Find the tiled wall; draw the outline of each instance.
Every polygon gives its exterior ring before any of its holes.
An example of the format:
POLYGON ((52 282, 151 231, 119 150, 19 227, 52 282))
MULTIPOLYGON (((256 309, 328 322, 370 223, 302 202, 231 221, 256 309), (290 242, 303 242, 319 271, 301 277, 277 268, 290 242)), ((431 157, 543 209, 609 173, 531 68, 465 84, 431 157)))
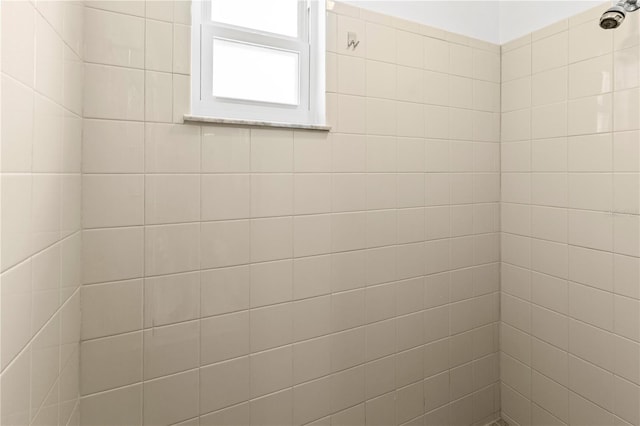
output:
POLYGON ((0 425, 77 425, 79 420, 80 263, 81 247, 80 163, 82 122, 82 76, 83 6, 76 2, 2 2, 0 7, 1 23, 1 81, 0 190, 1 194, 0 285, 0 425))
POLYGON ((640 175, 640 109, 639 68, 640 14, 630 14, 619 29, 604 32, 597 25, 601 7, 541 30, 502 47, 502 250, 501 351, 502 408, 505 419, 512 425, 638 425, 640 421, 640 316, 639 307, 640 285, 640 175))
POLYGON ((305 424, 485 424, 499 412, 498 366, 500 48, 337 4, 328 14, 327 97, 331 133, 180 124, 189 107, 189 8, 187 2, 106 2, 85 3, 85 118, 83 145, 83 221, 82 424, 136 425, 305 424), (355 51, 346 49, 346 31, 356 31, 361 42, 355 51))

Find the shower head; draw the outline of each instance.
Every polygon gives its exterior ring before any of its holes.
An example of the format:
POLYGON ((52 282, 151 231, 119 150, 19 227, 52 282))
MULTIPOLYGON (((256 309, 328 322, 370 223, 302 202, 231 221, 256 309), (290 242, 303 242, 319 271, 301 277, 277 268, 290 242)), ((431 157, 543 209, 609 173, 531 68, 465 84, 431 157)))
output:
POLYGON ((625 0, 619 2, 605 11, 602 15, 599 22, 600 27, 604 29, 614 29, 619 27, 625 19, 627 12, 632 12, 638 9, 639 7, 636 0, 625 0))
POLYGON ((626 13, 624 7, 619 4, 610 8, 601 15, 600 22, 600 27, 604 29, 614 29, 620 26, 625 19, 626 13))

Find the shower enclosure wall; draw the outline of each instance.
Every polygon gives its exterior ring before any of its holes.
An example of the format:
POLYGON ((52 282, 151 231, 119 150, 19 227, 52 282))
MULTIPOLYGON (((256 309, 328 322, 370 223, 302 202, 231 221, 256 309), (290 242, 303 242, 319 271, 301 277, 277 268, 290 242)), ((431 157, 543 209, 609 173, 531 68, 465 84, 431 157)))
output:
POLYGON ((640 49, 638 45, 640 16, 631 12, 617 30, 604 31, 596 24, 603 8, 596 8, 502 46, 502 248, 501 351, 502 409, 505 420, 513 424, 632 425, 640 424, 640 359, 639 355, 640 327, 640 215, 640 91, 638 87, 640 49))
POLYGON ((514 425, 639 425, 640 253, 640 16, 629 14, 620 29, 606 32, 597 26, 602 7, 546 28, 502 47, 327 0, 326 104, 330 132, 183 123, 190 110, 191 3, 184 1, 1 2, 1 88, 0 425, 485 425, 501 417, 514 425), (360 45, 346 48, 348 32, 356 32, 360 45))
POLYGON ((117 2, 85 6, 85 109, 83 181, 84 266, 81 383, 83 424, 172 424, 200 417, 200 424, 306 424, 313 421, 355 424, 422 422, 426 412, 430 422, 487 423, 498 416, 499 194, 499 47, 439 32, 426 36, 427 28, 335 3, 328 12, 327 99, 331 133, 183 124, 183 114, 189 113, 189 9, 183 4, 147 3, 147 9, 117 2), (362 43, 354 50, 346 47, 347 31, 355 31, 362 43))

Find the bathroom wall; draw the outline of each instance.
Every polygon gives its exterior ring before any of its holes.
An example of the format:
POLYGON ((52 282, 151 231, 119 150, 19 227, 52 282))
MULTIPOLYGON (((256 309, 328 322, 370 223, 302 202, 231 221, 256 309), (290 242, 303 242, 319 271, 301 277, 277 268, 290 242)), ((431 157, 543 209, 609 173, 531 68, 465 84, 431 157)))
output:
POLYGON ((183 114, 189 112, 190 16, 187 2, 86 2, 83 160, 83 241, 81 425, 237 424, 486 424, 499 412, 498 363, 499 263, 499 104, 500 60, 499 47, 335 3, 328 12, 327 99, 331 133, 182 124, 183 114), (346 50, 346 31, 356 31, 361 42, 356 51, 346 50))
POLYGON ((80 173, 82 118, 82 76, 83 6, 78 2, 3 2, 0 13, 1 62, 0 169, 1 210, 0 237, 0 425, 77 425, 79 421, 79 379, 81 212, 80 197, 81 177, 80 173))
POLYGON ((596 23, 603 9, 596 8, 502 46, 502 247, 501 352, 502 409, 505 420, 514 425, 638 425, 640 421, 640 359, 639 355, 640 237, 640 156, 639 15, 632 13, 616 31, 602 31, 596 23))

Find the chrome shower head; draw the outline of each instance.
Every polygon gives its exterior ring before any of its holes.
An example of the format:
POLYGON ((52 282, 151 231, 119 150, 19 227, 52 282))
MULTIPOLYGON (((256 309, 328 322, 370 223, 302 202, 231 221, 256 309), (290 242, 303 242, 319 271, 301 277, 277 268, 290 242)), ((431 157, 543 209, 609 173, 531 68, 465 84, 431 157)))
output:
POLYGON ((632 12, 638 9, 637 0, 625 0, 619 2, 605 11, 602 15, 599 22, 600 27, 604 29, 614 29, 619 27, 625 19, 627 12, 632 12))
POLYGON ((619 4, 610 8, 603 13, 600 19, 600 27, 604 29, 614 29, 620 26, 624 20, 626 16, 626 12, 623 6, 619 4))

